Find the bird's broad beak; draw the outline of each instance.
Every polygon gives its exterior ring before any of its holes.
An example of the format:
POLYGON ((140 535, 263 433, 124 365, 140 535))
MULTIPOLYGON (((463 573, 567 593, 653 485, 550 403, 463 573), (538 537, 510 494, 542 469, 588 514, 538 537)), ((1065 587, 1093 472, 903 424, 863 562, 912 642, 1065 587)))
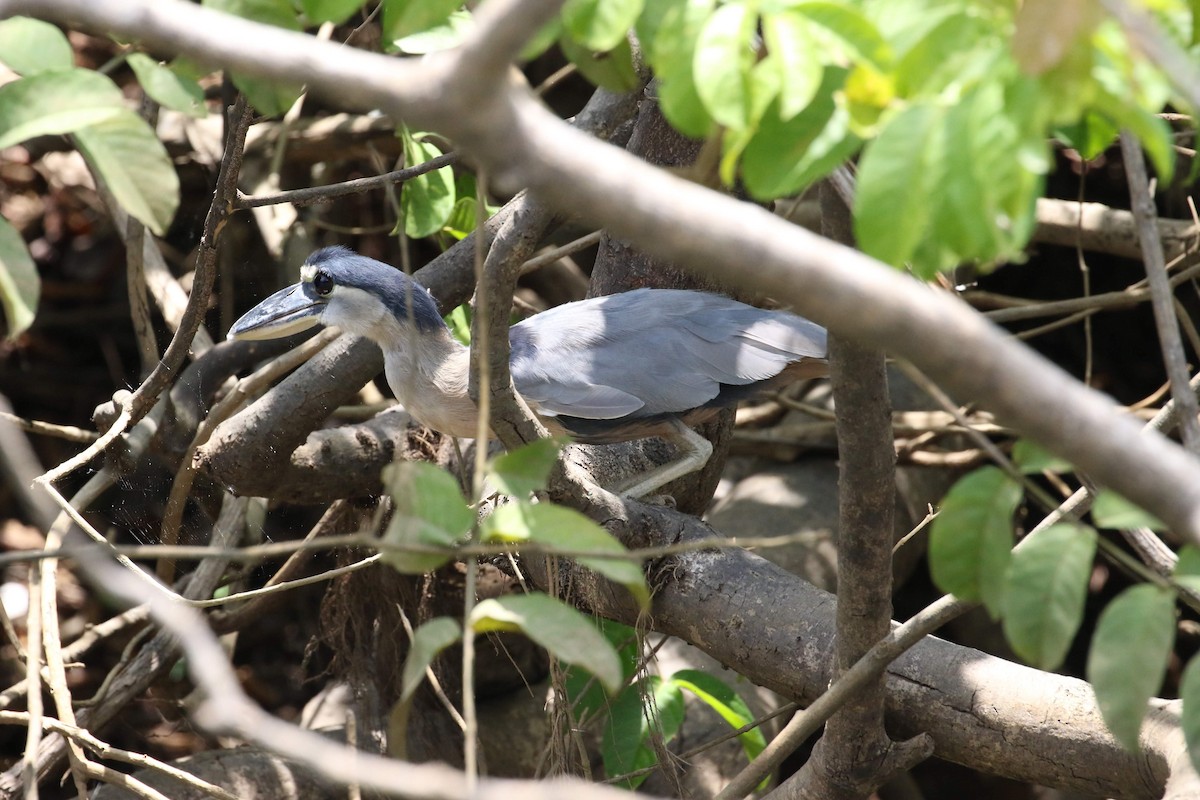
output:
POLYGON ((298 283, 275 293, 250 310, 234 323, 228 333, 228 339, 249 340, 260 340, 280 338, 301 332, 319 323, 319 316, 327 301, 316 294, 309 283, 298 283))

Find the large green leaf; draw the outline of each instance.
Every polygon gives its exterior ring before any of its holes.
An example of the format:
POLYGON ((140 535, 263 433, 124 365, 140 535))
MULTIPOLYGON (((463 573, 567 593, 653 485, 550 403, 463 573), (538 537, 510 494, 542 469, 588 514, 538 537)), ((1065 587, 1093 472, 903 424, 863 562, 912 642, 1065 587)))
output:
POLYGON ((693 66, 697 39, 714 6, 714 0, 662 0, 666 6, 654 31, 653 45, 647 54, 659 80, 658 94, 662 111, 666 119, 679 131, 692 138, 702 138, 708 134, 714 123, 698 93, 693 66))
POLYGON ((935 198, 931 179, 934 156, 945 112, 927 105, 915 105, 899 113, 865 149, 859 168, 854 218, 856 235, 863 252, 894 266, 901 266, 910 258, 926 232, 935 198))
MULTIPOLYGON (((301 25, 296 8, 290 0, 203 0, 201 5, 248 19, 288 30, 300 31, 301 25)), ((288 111, 302 92, 298 85, 273 82, 233 72, 231 77, 236 87, 245 94, 250 104, 260 113, 267 116, 279 116, 288 111)))
POLYGON ((165 107, 199 118, 207 116, 207 108, 204 102, 204 91, 196 81, 177 72, 142 53, 132 53, 126 58, 144 91, 155 101, 165 107))
POLYGON ((749 123, 751 103, 750 70, 754 63, 755 53, 752 44, 757 17, 746 3, 734 2, 719 7, 706 21, 696 41, 693 64, 694 80, 699 96, 712 118, 723 125, 736 129, 744 127, 749 123))
MULTIPOLYGON (((454 209, 456 197, 453 169, 449 167, 443 167, 405 181, 401 190, 401 207, 404 219, 404 231, 411 238, 424 238, 440 231, 449 219, 454 209)), ((401 132, 406 165, 417 166, 443 154, 437 146, 427 141, 420 141, 415 134, 410 134, 406 130, 401 132)))
POLYGON ((559 548, 566 551, 611 552, 614 557, 592 556, 577 556, 579 563, 626 587, 644 608, 649 604, 649 592, 640 563, 631 559, 623 546, 611 534, 576 510, 547 503, 512 502, 498 508, 483 523, 481 533, 483 541, 498 541, 511 542, 532 541, 550 549, 559 548))
POLYGON ((489 464, 488 471, 489 480, 499 491, 519 499, 526 499, 530 493, 545 489, 547 480, 564 442, 553 438, 548 438, 532 442, 498 457, 489 464))
POLYGON ((440 652, 461 639, 462 631, 458 621, 448 617, 437 617, 426 622, 414 631, 411 644, 405 662, 402 678, 402 702, 410 698, 424 680, 426 668, 430 665, 440 652))
POLYGON ((774 105, 764 116, 743 154, 743 179, 752 196, 763 201, 797 193, 825 175, 852 155, 861 142, 850 130, 850 117, 845 107, 835 101, 835 95, 846 73, 840 69, 828 69, 812 102, 798 114, 785 121, 774 105))
POLYGON ((1153 585, 1143 584, 1127 589, 1109 604, 1100 617, 1093 638, 1087 666, 1087 677, 1093 686, 1102 716, 1115 738, 1131 751, 1137 751, 1139 733, 1150 699, 1160 688, 1174 641, 1175 623, 1174 592, 1153 585))
POLYGON ((41 20, 18 16, 0 21, 0 62, 19 74, 26 75, 49 71, 69 71, 74 65, 73 51, 65 35, 55 26, 41 20))
POLYGON ((793 4, 793 8, 830 33, 857 59, 864 61, 876 70, 885 71, 891 66, 892 55, 888 43, 870 20, 850 4, 817 0, 793 4))
POLYGON ((130 110, 115 117, 77 130, 74 135, 77 146, 94 171, 98 173, 122 207, 158 235, 164 235, 174 216, 179 204, 179 180, 167 151, 146 121, 130 110))
POLYGON ((1072 472, 1074 468, 1069 462, 1054 455, 1032 440, 1028 439, 1019 439, 1013 446, 1012 455, 1013 461, 1023 474, 1038 474, 1044 472, 1049 472, 1059 474, 1072 472))
POLYGON ((338 24, 345 22, 352 14, 364 6, 364 0, 301 0, 301 5, 310 22, 314 24, 321 24, 327 22, 338 24))
POLYGON ((804 16, 793 11, 784 10, 777 13, 765 14, 762 19, 763 34, 770 55, 781 76, 779 115, 784 120, 789 120, 809 105, 822 85, 824 69, 812 35, 809 30, 810 24, 804 16))
POLYGON ((614 48, 634 25, 642 11, 644 0, 566 0, 562 9, 563 22, 571 37, 586 47, 599 52, 605 52, 614 48))
POLYGON ((386 41, 395 41, 446 23, 449 18, 462 4, 461 0, 383 0, 383 36, 386 41))
POLYGON ((1162 532, 1166 527, 1163 522, 1113 491, 1102 489, 1096 494, 1091 511, 1093 521, 1098 528, 1124 530, 1143 527, 1162 532))
POLYGON ((637 71, 633 63, 632 49, 627 39, 623 39, 611 50, 605 53, 596 53, 577 42, 565 32, 558 39, 560 48, 567 59, 574 64, 582 75, 595 85, 618 93, 629 92, 639 83, 637 71))
MULTIPOLYGON (((651 736, 659 736, 664 744, 669 743, 677 734, 683 722, 685 711, 684 701, 678 685, 651 675, 640 683, 626 687, 612 704, 601 744, 601 753, 607 777, 611 779, 652 766, 658 761, 651 743, 651 736)), ((623 780, 616 784, 629 789, 637 789, 650 775, 646 773, 623 780)))
POLYGON ((1013 524, 1012 516, 1022 496, 1021 487, 997 467, 984 467, 965 476, 954 485, 946 496, 931 529, 929 558, 932 575, 939 588, 964 600, 982 600, 994 617, 1001 613, 1007 569, 1011 555, 1013 524))
POLYGON ((620 658, 613 647, 602 634, 597 631, 593 622, 579 611, 544 594, 524 595, 511 595, 482 601, 473 609, 468 621, 468 628, 477 633, 501 630, 518 630, 563 662, 578 666, 591 672, 611 694, 621 687, 622 673, 620 658))
MULTIPOLYGON (((676 672, 669 678, 670 682, 690 692, 716 712, 732 728, 737 729, 747 725, 754 721, 755 717, 746 703, 733 688, 719 678, 701 671, 688 669, 676 672)), ((765 736, 759 727, 738 735, 748 759, 752 762, 766 747, 765 736)))
POLYGON ((1024 545, 1013 552, 1004 599, 1004 630, 1014 651, 1024 659, 1040 669, 1053 670, 1061 665, 1082 619, 1096 545, 1096 533, 1091 527, 1061 523, 1048 528, 1031 537, 1024 545))
POLYGON ((103 122, 127 113, 123 94, 109 78, 91 70, 71 69, 66 71, 38 73, 0 86, 0 149, 37 136, 72 133, 86 126, 103 122))
POLYGON ((452 547, 459 543, 475 522, 475 514, 467 505, 456 479, 448 472, 429 463, 404 461, 389 465, 383 469, 383 482, 393 501, 393 516, 383 537, 383 560, 402 573, 420 574, 437 568, 449 560, 451 555, 436 553, 426 554, 390 549, 416 545, 452 547))
POLYGON ((0 302, 3 306, 7 322, 7 335, 11 340, 30 326, 35 316, 40 292, 40 282, 36 267, 20 234, 8 221, 0 216, 0 302))

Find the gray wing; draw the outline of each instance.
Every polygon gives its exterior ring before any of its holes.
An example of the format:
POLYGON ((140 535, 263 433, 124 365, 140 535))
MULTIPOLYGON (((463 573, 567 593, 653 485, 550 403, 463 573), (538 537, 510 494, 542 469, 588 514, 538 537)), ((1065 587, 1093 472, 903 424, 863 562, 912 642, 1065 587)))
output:
POLYGON ((704 405, 718 396, 723 385, 745 386, 773 378, 794 361, 826 358, 825 329, 790 313, 765 311, 716 295, 690 291, 645 289, 567 304, 535 316, 512 327, 512 373, 516 389, 545 416, 563 415, 591 419, 635 418, 682 412, 704 405))

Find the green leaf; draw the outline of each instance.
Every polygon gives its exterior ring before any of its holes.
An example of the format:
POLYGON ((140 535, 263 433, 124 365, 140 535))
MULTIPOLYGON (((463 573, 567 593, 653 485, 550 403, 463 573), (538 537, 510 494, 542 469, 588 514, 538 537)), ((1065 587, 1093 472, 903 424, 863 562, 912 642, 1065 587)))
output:
POLYGON ((383 0, 383 38, 390 41, 400 39, 422 31, 426 31, 446 23, 453 12, 459 9, 462 4, 461 0, 383 0))
POLYGON ((947 88, 960 85, 964 78, 974 77, 975 69, 965 68, 965 61, 990 61, 1003 56, 1003 45, 994 34, 994 27, 986 21, 968 13, 949 14, 927 29, 924 35, 899 57, 895 69, 898 93, 906 98, 921 95, 937 96, 947 88))
POLYGON ((496 630, 519 630, 562 662, 578 666, 591 672, 611 694, 620 689, 622 678, 621 664, 617 653, 588 617, 575 609, 544 594, 506 595, 482 601, 473 609, 467 624, 473 632, 484 633, 496 630))
POLYGON ((992 615, 997 616, 1002 609, 1006 575, 1011 555, 1013 528, 1012 516, 1022 496, 1021 487, 997 467, 984 467, 965 476, 954 485, 944 499, 940 512, 932 524, 929 559, 933 579, 940 589, 966 600, 982 600, 992 615))
POLYGON ((545 489, 548 478, 564 442, 553 438, 534 441, 498 457, 489 464, 488 473, 490 482, 501 492, 519 499, 525 499, 533 492, 545 489))
MULTIPOLYGON (((738 729, 753 722, 755 718, 746 703, 728 684, 716 677, 702 671, 689 669, 676 672, 669 678, 670 682, 692 693, 717 713, 732 729, 738 729)), ((739 739, 749 760, 754 760, 766 747, 765 737, 761 729, 755 728, 739 735, 739 739)))
POLYGON ((202 0, 202 6, 247 19, 290 30, 301 30, 296 8, 290 0, 202 0))
POLYGON ((743 178, 748 190, 755 199, 764 200, 795 194, 826 175, 852 155, 858 148, 860 141, 850 130, 850 117, 846 109, 835 102, 835 94, 845 76, 845 70, 829 69, 825 73, 822 83, 810 105, 798 114, 786 121, 769 109, 743 153, 743 178))
MULTIPOLYGON (((638 685, 628 686, 613 702, 601 745, 601 752, 606 775, 609 779, 656 765, 657 757, 649 742, 654 735, 660 736, 664 744, 670 742, 677 734, 683 722, 685 707, 679 687, 656 676, 651 676, 638 685)), ((632 791, 642 784, 649 775, 641 774, 616 783, 632 791)))
POLYGON ((21 16, 0 21, 0 61, 18 74, 29 75, 49 71, 68 71, 74 67, 73 51, 67 38, 58 27, 44 21, 21 16))
MULTIPOLYGON (((451 167, 443 167, 405 181, 401 191, 401 207, 404 219, 404 231, 411 238, 424 238, 440 231, 446 223, 454 208, 456 198, 453 171, 451 167)), ((418 140, 416 134, 409 134, 406 130, 401 133, 406 165, 413 166, 424 163, 442 154, 440 149, 432 143, 418 140)))
POLYGON ((804 16, 792 11, 782 11, 774 14, 765 14, 762 19, 764 38, 771 58, 779 71, 781 80, 780 95, 780 115, 783 120, 789 120, 808 106, 821 88, 824 76, 824 70, 809 29, 809 24, 804 16))
POLYGON ((1200 548, 1186 543, 1178 552, 1178 558, 1172 574, 1173 581, 1191 590, 1200 592, 1200 548))
POLYGON ((498 541, 511 542, 531 541, 551 550, 556 549, 595 552, 611 552, 615 558, 599 556, 577 556, 579 563, 626 587, 644 608, 649 604, 649 592, 640 563, 631 559, 623 546, 610 534, 597 524, 576 510, 547 503, 513 502, 500 507, 482 523, 481 537, 484 542, 498 541))
POLYGON ((1056 670, 1062 663, 1081 622, 1096 545, 1096 532, 1089 527, 1070 524, 1058 524, 1039 532, 1013 552, 1004 597, 1004 631, 1015 652, 1032 665, 1045 670, 1056 670))
POLYGON ((693 62, 694 82, 700 98, 708 112, 718 123, 734 129, 745 127, 750 119, 750 72, 755 56, 752 43, 757 16, 745 3, 735 2, 720 7, 707 19, 696 41, 693 62))
POLYGON ((1102 488, 1095 496, 1091 512, 1094 523, 1098 528, 1124 530, 1143 527, 1158 531, 1166 531, 1166 526, 1153 515, 1130 502, 1116 492, 1102 488))
POLYGON ((1181 722, 1189 757, 1194 769, 1200 770, 1200 657, 1192 656, 1183 672, 1180 684, 1180 696, 1182 700, 1182 715, 1181 722))
POLYGON ((468 304, 464 303, 456 307, 443 318, 454 336, 462 345, 470 346, 471 310, 468 304))
POLYGON ((391 521, 381 540, 384 561, 401 573, 418 574, 433 570, 450 560, 450 554, 404 552, 393 548, 417 545, 452 547, 458 544, 475 523, 475 514, 468 506, 455 478, 448 472, 428 463, 403 461, 389 465, 383 469, 383 482, 392 498, 394 509, 391 521))
POLYGON ((7 338, 13 339, 30 326, 35 316, 40 292, 40 281, 35 265, 19 232, 4 218, 0 216, 0 302, 3 306, 7 323, 7 338))
POLYGON ((461 639, 462 635, 461 626, 457 620, 447 617, 437 617, 426 622, 415 630, 403 670, 401 703, 408 700, 424 680, 426 669, 443 650, 461 639))
POLYGON ((562 9, 562 18, 566 29, 574 40, 594 51, 605 52, 613 48, 626 37, 627 32, 633 27, 643 9, 644 0, 567 0, 562 9))
MULTIPOLYGON (((288 30, 299 31, 301 27, 296 8, 290 0, 201 0, 203 6, 248 19, 288 30)), ((236 87, 245 94, 250 104, 260 113, 266 116, 278 116, 287 112, 302 92, 299 85, 271 82, 233 72, 231 78, 236 87)))
POLYGON ((1054 455, 1032 440, 1028 439, 1020 439, 1014 444, 1012 453, 1013 461, 1023 474, 1039 474, 1045 472, 1057 474, 1070 473, 1074 468, 1069 462, 1054 455))
POLYGON ((470 29, 472 22, 471 15, 465 11, 455 11, 449 15, 443 23, 389 42, 385 42, 385 50, 415 55, 420 55, 450 49, 462 43, 470 29))
POLYGON ((859 11, 848 4, 829 2, 801 2, 791 7, 831 33, 859 60, 865 61, 880 72, 890 70, 892 56, 889 46, 874 24, 859 11))
POLYGON ((906 109, 891 120, 875 140, 866 147, 859 168, 854 218, 856 235, 863 251, 880 260, 900 267, 911 257, 926 230, 935 200, 930 179, 932 172, 932 155, 944 114, 942 109, 917 104, 906 109))
POLYGON ((714 0, 673 0, 663 12, 653 39, 653 46, 647 55, 659 81, 658 91, 660 105, 665 118, 678 130, 688 137, 701 138, 707 136, 714 124, 700 97, 696 85, 693 67, 697 39, 714 6, 714 0))
POLYGON ((302 92, 302 87, 295 84, 282 84, 235 73, 230 76, 233 83, 246 97, 251 106, 263 116, 271 117, 282 116, 293 106, 302 92))
POLYGON ((1126 129, 1136 136, 1142 148, 1148 156, 1161 183, 1169 183, 1174 173, 1175 160, 1174 141, 1169 124, 1156 114, 1131 103, 1114 98, 1108 98, 1111 104, 1105 103, 1104 109, 1115 124, 1121 128, 1126 129))
POLYGON ((143 53, 131 53, 126 59, 146 94, 163 106, 200 119, 208 114, 204 101, 204 91, 196 81, 182 76, 170 68, 159 63, 143 53))
POLYGON ((300 0, 305 15, 312 24, 319 25, 329 21, 339 25, 346 21, 352 14, 363 6, 363 0, 300 0))
MULTIPOLYGON (((610 699, 596 680, 584 670, 568 667, 565 671, 564 687, 570 700, 573 720, 584 725, 596 715, 609 709, 610 699)), ((636 629, 610 620, 598 618, 597 622, 599 631, 617 652, 622 664, 622 685, 629 684, 638 669, 640 644, 636 629)))
POLYGON ((154 131, 146 121, 131 111, 124 111, 118 116, 77 130, 74 134, 75 143, 91 167, 103 180, 122 207, 158 235, 165 235, 178 207, 180 193, 178 177, 170 157, 154 131))
POLYGON ((86 126, 112 119, 128 112, 121 92, 108 77, 82 68, 61 72, 45 72, 29 76, 0 86, 0 149, 38 136, 70 133, 86 126))
POLYGON ((1099 618, 1093 638, 1087 666, 1087 677, 1093 686, 1101 714, 1114 737, 1130 751, 1137 751, 1139 731, 1150 699, 1160 688, 1173 644, 1175 629, 1174 593, 1156 586, 1144 584, 1128 588, 1109 604, 1099 618))
POLYGON ((628 40, 622 40, 609 52, 597 54, 576 42, 565 33, 559 37, 559 45, 565 57, 575 65, 581 74, 595 85, 617 93, 629 92, 640 83, 633 61, 632 51, 628 40))

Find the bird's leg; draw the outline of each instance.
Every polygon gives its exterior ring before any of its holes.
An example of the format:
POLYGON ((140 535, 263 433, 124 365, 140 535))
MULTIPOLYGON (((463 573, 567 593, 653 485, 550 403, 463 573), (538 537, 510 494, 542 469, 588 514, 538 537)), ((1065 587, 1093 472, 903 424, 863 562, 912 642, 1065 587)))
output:
POLYGON ((712 444, 679 420, 672 420, 672 433, 666 437, 678 443, 683 449, 681 456, 676 460, 665 464, 633 478, 629 487, 617 489, 619 493, 635 498, 645 497, 672 481, 701 469, 712 455, 713 449, 712 444))

